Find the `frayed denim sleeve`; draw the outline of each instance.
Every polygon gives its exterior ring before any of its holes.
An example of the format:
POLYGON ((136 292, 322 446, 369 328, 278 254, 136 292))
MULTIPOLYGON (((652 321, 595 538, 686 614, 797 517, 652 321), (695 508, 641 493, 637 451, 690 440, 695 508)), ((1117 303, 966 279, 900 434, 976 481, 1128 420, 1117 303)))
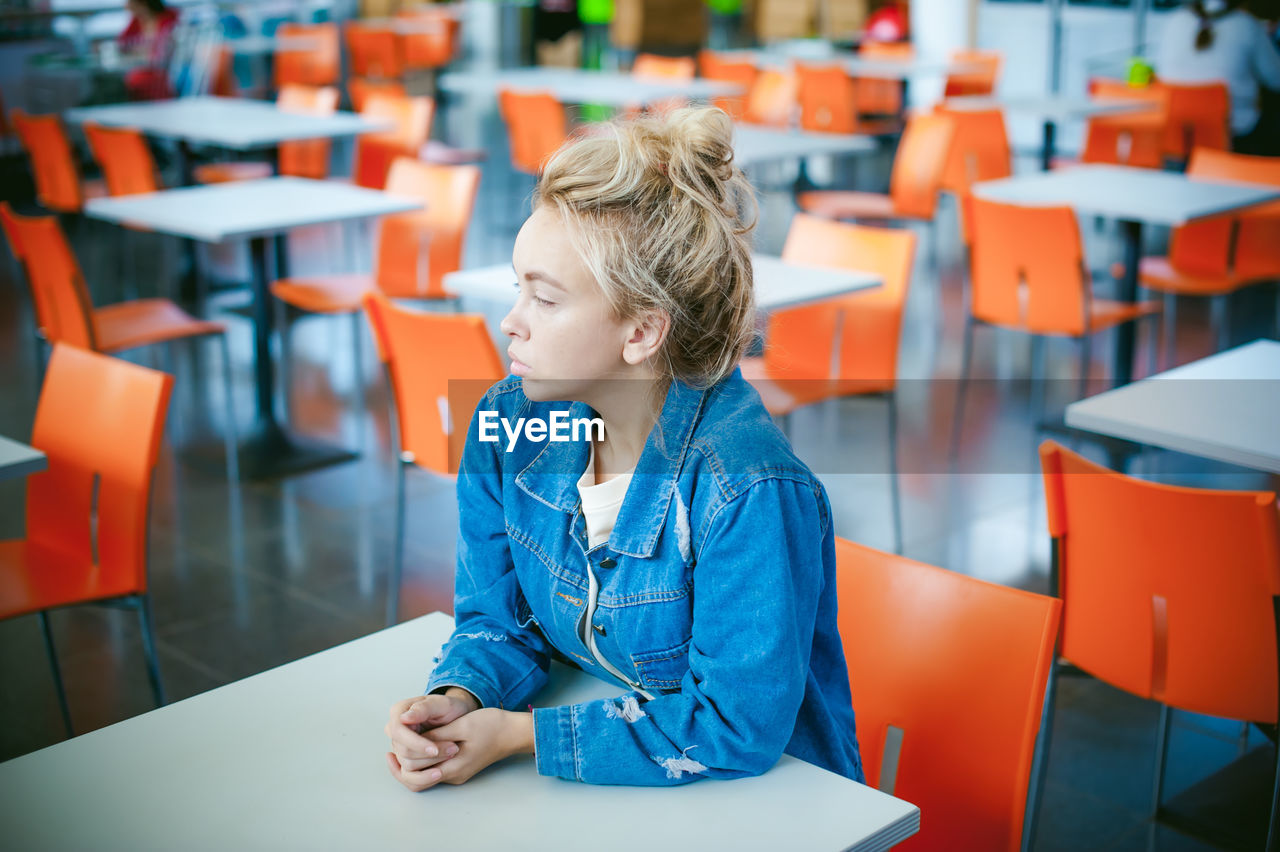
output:
POLYGON ((633 692, 616 698, 534 711, 537 768, 539 773, 592 783, 660 786, 681 784, 702 778, 733 778, 762 774, 777 762, 791 738, 805 693, 819 600, 823 592, 824 560, 831 551, 829 514, 824 495, 810 482, 781 477, 762 479, 723 504, 712 517, 694 569, 693 627, 689 650, 689 669, 677 691, 642 702, 633 692))

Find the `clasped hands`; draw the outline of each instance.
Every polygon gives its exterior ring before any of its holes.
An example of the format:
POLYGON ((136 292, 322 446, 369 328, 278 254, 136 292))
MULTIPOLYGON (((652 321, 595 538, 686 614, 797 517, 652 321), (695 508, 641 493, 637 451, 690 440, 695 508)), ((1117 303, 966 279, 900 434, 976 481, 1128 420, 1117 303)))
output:
POLYGON ((385 730, 391 740, 392 751, 387 753, 388 766, 394 778, 411 791, 420 792, 441 783, 460 785, 486 767, 513 754, 534 752, 534 734, 532 714, 506 711, 496 708, 479 708, 476 699, 465 690, 451 686, 445 693, 414 697, 392 705, 385 730))

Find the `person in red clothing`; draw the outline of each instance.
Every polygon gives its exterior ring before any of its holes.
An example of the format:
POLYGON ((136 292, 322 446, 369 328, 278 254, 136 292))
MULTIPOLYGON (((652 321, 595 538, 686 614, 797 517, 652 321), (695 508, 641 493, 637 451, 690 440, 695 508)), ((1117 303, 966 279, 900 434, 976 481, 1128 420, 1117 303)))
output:
POLYGON ((163 0, 128 0, 127 7, 133 17, 118 39, 123 51, 143 60, 145 64, 128 72, 125 77, 125 85, 131 100, 151 100, 172 97, 173 93, 168 78, 167 68, 173 45, 173 35, 178 19, 177 12, 167 7, 163 0))

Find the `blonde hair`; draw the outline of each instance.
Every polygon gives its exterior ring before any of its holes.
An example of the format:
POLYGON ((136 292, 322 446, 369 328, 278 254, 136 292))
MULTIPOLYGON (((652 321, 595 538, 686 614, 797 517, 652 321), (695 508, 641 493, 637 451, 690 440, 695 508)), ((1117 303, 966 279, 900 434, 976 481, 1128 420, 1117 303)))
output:
POLYGON ((732 122, 725 112, 712 108, 682 108, 669 113, 613 122, 599 132, 567 142, 546 163, 534 191, 534 209, 551 204, 570 226, 570 236, 617 318, 634 318, 658 309, 671 318, 667 334, 653 364, 661 380, 676 378, 698 387, 710 387, 733 372, 754 332, 754 295, 750 241, 757 210, 754 192, 740 169, 733 165, 732 122))

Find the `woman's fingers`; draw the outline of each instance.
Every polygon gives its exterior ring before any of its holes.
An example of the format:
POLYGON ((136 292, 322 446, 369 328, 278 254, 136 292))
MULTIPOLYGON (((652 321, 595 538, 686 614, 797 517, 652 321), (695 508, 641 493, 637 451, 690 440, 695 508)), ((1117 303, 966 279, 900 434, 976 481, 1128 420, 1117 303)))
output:
POLYGON ((437 765, 455 756, 458 752, 458 745, 451 743, 441 744, 440 753, 434 757, 424 757, 418 754, 404 752, 397 746, 393 746, 393 752, 402 768, 411 771, 418 771, 422 769, 437 765))
POLYGON ((398 753, 423 758, 438 756, 439 751, 439 744, 431 741, 415 730, 393 719, 387 723, 384 729, 398 753))
POLYGON ((434 768, 415 771, 405 769, 393 753, 388 752, 386 756, 389 769, 394 778, 408 789, 414 792, 420 792, 429 788, 440 782, 442 775, 441 769, 434 768))

